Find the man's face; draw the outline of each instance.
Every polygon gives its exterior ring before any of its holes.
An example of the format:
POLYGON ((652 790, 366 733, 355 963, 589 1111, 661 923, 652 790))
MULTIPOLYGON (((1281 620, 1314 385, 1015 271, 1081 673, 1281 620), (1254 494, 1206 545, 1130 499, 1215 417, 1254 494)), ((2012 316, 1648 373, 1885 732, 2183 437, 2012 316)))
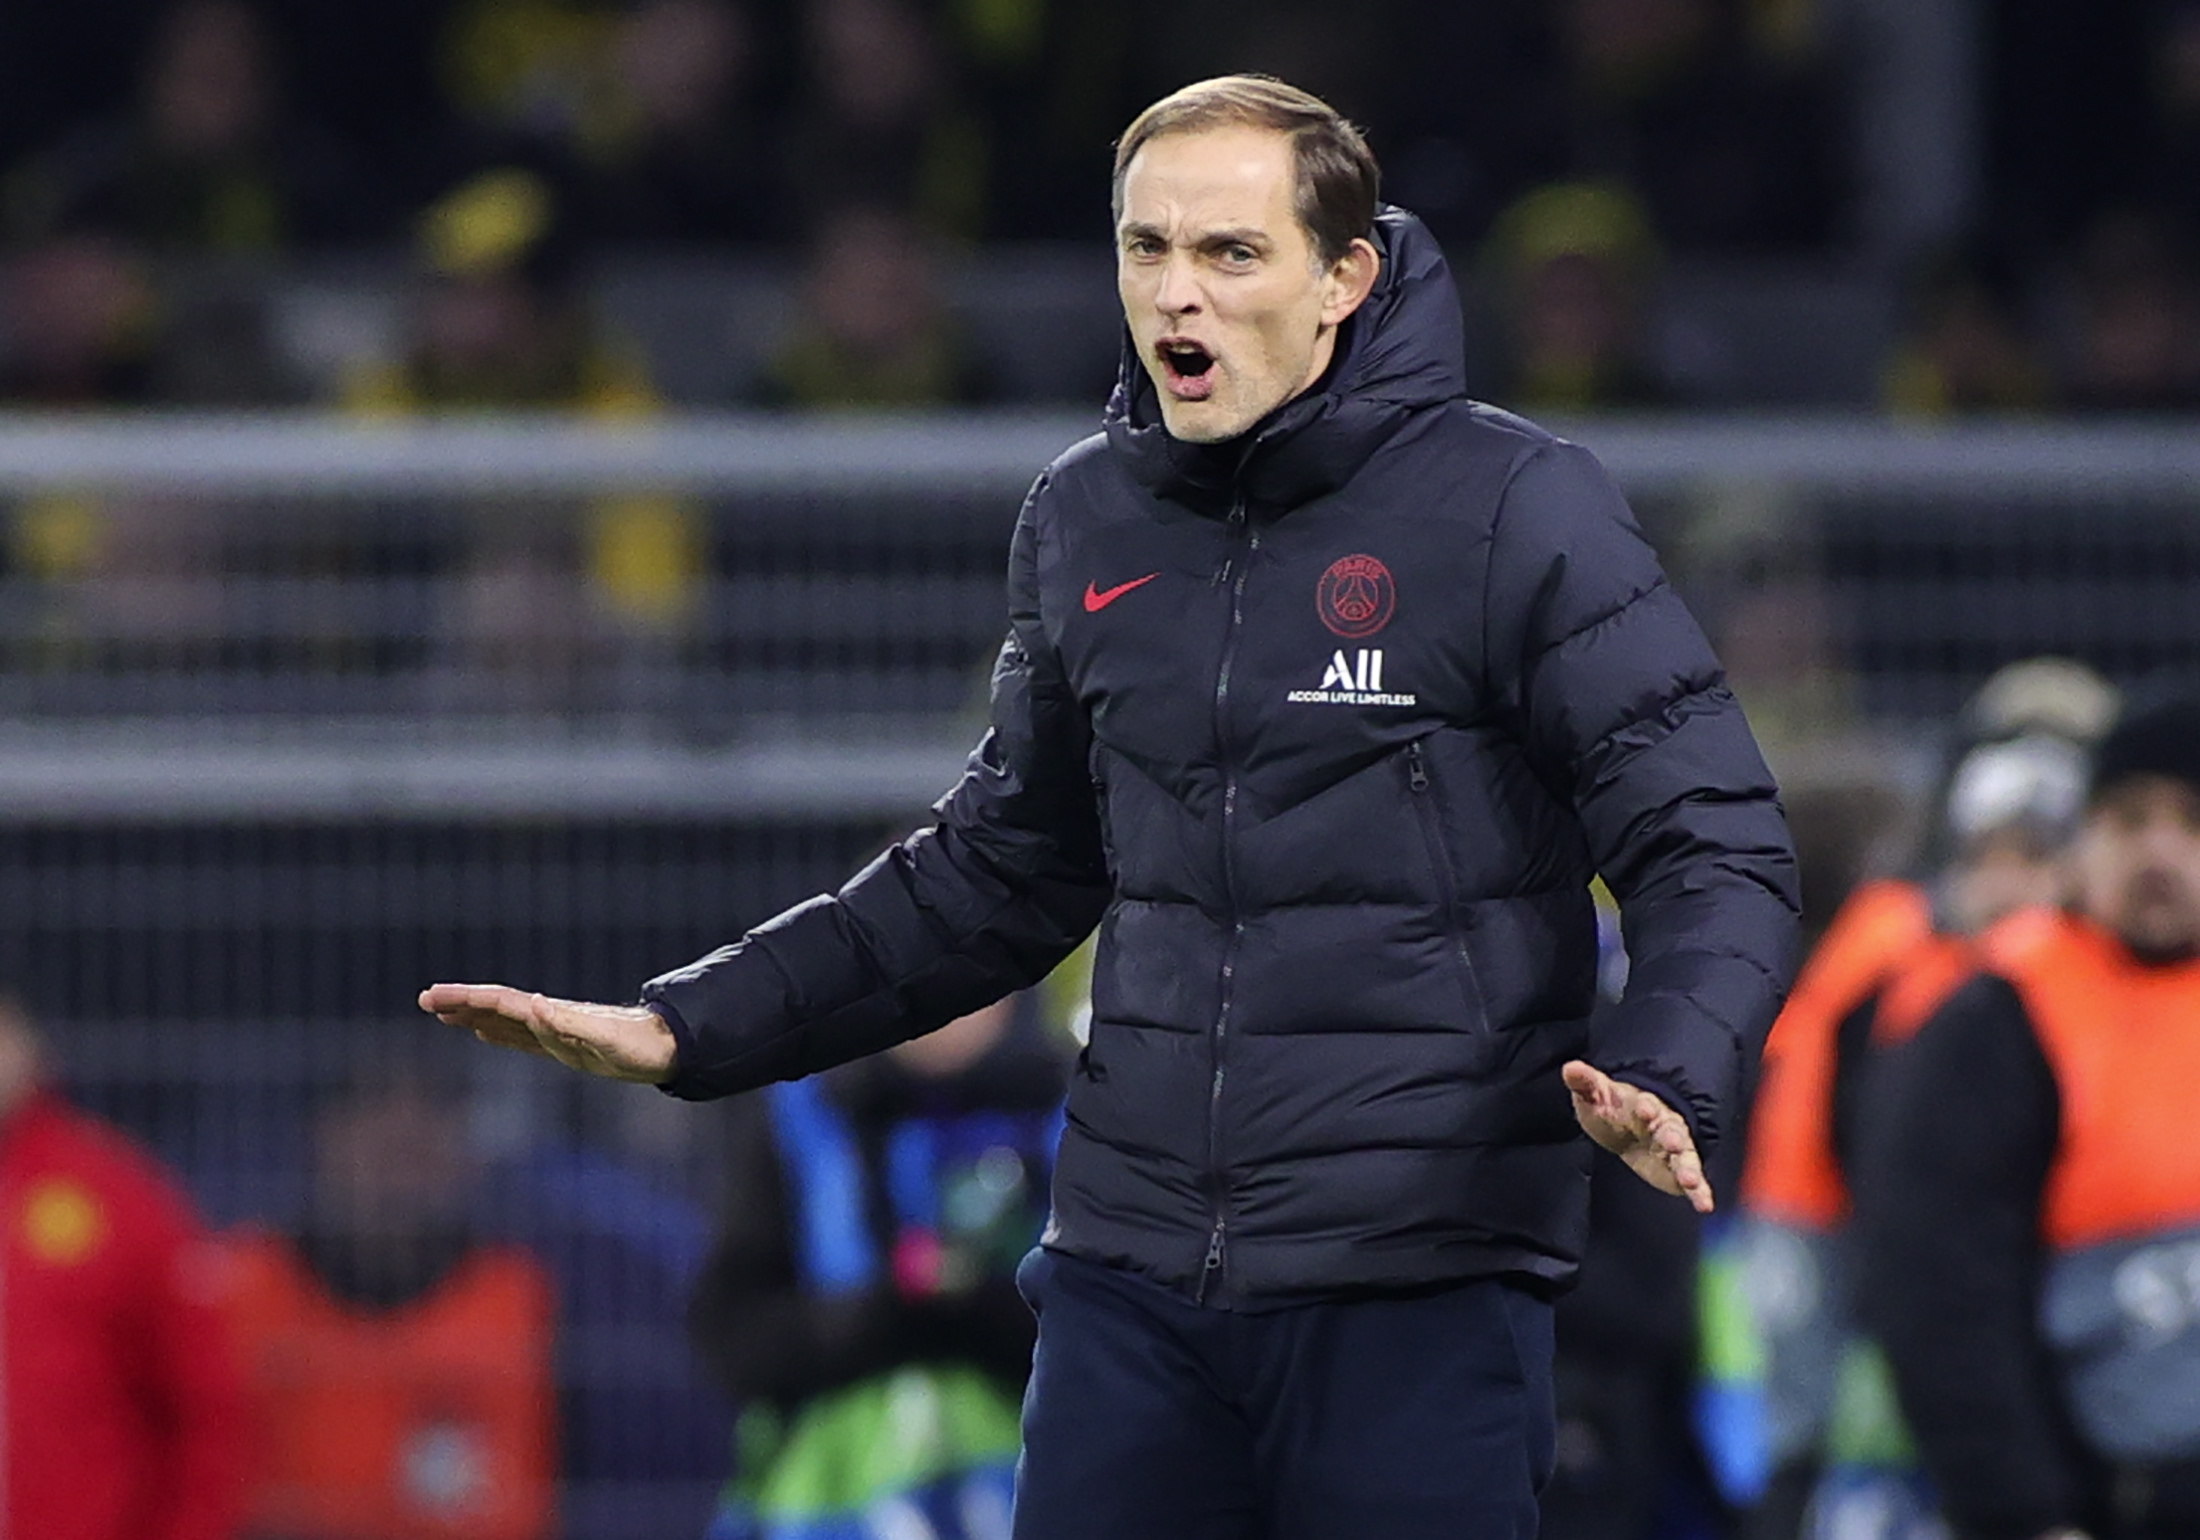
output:
POLYGON ((2139 955, 2167 961, 2200 951, 2200 788, 2166 776, 2137 775, 2114 785, 2091 807, 2075 850, 2079 891, 2085 912, 2117 934, 2139 955))
POLYGON ((2059 851, 2043 850, 2037 840, 2011 828, 1978 835, 1951 869, 1948 896, 1954 925, 1965 934, 1975 934, 2019 909, 2054 905, 2063 898, 2066 887, 2066 868, 2059 851))
POLYGON ((317 1127, 316 1192, 321 1220, 336 1232, 369 1241, 402 1239, 458 1221, 470 1197, 471 1159, 456 1112, 416 1090, 395 1087, 325 1109, 317 1127))
POLYGON ((1330 361, 1337 326, 1363 301, 1375 278, 1379 258, 1368 241, 1358 241, 1338 264, 1324 266, 1294 209, 1295 169, 1290 137, 1278 131, 1234 126, 1161 135, 1143 146, 1124 170, 1117 229, 1118 289, 1133 342, 1158 391, 1166 430, 1177 439, 1208 444, 1233 438, 1315 382, 1330 361))

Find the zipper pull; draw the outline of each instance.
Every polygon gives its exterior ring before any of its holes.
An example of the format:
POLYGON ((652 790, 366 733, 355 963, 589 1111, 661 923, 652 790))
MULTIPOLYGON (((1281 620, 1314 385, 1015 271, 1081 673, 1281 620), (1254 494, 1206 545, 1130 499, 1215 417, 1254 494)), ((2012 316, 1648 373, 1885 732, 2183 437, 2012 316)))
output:
POLYGON ((1414 741, 1405 746, 1405 756, 1411 790, 1416 793, 1426 792, 1430 784, 1424 761, 1420 742, 1414 741))
POLYGON ((1218 1218, 1214 1229, 1211 1233, 1209 1246, 1195 1287, 1194 1298, 1196 1304, 1204 1305, 1211 1282, 1218 1276, 1222 1266, 1225 1220, 1218 1218))

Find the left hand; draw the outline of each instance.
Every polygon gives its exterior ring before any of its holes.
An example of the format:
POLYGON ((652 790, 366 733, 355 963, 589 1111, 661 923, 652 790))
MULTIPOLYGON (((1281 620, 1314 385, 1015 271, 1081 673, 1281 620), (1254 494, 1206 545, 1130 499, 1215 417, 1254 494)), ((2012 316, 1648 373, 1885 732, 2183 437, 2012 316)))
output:
POLYGON ((1583 1061, 1574 1060, 1561 1067, 1577 1121, 1596 1143, 1621 1158, 1637 1175, 1661 1191, 1686 1198, 1697 1212, 1708 1214, 1715 1208, 1713 1194, 1685 1119, 1655 1094, 1612 1078, 1583 1061))

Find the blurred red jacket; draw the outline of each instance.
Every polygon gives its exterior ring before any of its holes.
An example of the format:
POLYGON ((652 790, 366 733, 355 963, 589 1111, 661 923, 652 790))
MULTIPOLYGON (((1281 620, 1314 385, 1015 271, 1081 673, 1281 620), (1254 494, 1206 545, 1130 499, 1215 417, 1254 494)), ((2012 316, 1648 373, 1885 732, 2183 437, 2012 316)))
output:
POLYGON ((104 1123, 72 1108, 50 1091, 36 1091, 0 1123, 0 1491, 3 1540, 232 1540, 241 1519, 245 1461, 242 1381, 222 1306, 219 1264, 186 1198, 152 1158, 104 1123))

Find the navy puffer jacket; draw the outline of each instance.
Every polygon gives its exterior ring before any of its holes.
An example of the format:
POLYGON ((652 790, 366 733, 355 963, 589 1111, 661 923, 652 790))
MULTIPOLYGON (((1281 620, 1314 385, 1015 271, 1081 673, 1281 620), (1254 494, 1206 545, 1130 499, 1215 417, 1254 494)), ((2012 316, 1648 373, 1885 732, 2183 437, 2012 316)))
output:
POLYGON ((917 1034, 1041 976, 1099 923, 1091 1040, 1074 1073, 1047 1243, 1235 1308, 1502 1273, 1553 1286, 1571 1276, 1586 1222, 1586 1157, 1558 1068, 1580 1055, 1679 1104, 1705 1144, 1717 1139, 1788 980, 1795 918, 1794 860, 1773 784, 1717 663, 1606 475, 1587 452, 1463 396, 1460 312, 1441 254, 1410 215, 1384 211, 1384 272, 1322 383, 1233 444, 1195 447, 1169 438, 1138 360, 1127 356, 1105 429, 1046 469, 1024 505, 1010 555, 1011 629, 993 677, 993 725, 937 819, 849 882, 644 989, 680 1040, 674 1095, 705 1098, 809 1073, 917 1034), (1600 872, 1620 901, 1633 965, 1626 1000, 1588 1040, 1596 951, 1589 881, 1600 872))

